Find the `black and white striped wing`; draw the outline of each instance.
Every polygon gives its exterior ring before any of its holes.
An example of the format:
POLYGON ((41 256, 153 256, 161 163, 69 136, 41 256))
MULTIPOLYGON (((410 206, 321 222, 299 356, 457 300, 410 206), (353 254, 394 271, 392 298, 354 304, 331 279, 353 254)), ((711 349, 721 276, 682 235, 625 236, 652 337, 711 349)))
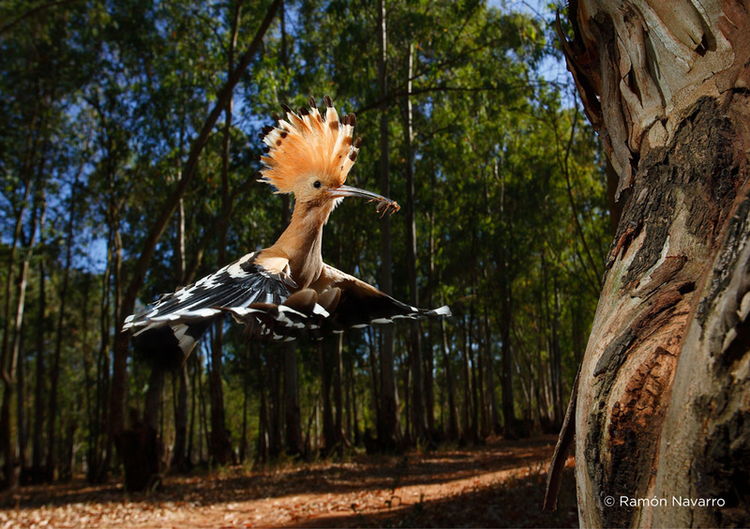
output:
POLYGON ((374 287, 354 277, 325 264, 320 279, 310 288, 298 290, 280 304, 254 304, 244 309, 229 309, 235 318, 252 326, 256 321, 261 321, 266 335, 276 340, 289 340, 302 336, 321 338, 327 335, 344 332, 346 328, 362 328, 372 324, 388 324, 399 319, 418 319, 436 317, 447 317, 451 315, 449 307, 445 306, 433 310, 417 308, 397 300, 374 287))
POLYGON ((163 355, 167 357, 184 358, 190 353, 200 337, 214 320, 227 312, 248 315, 255 314, 264 315, 264 306, 275 306, 284 302, 296 286, 288 275, 271 273, 255 262, 258 252, 253 252, 190 285, 161 296, 156 302, 144 311, 126 318, 123 329, 132 331, 136 348, 147 355, 163 355))
POLYGON ((444 306, 437 309, 424 309, 415 307, 397 300, 369 284, 326 264, 323 273, 330 283, 330 288, 341 290, 338 302, 335 306, 329 307, 330 315, 327 321, 328 327, 339 333, 343 328, 361 328, 371 324, 388 324, 399 319, 418 319, 434 317, 448 317, 452 315, 448 306, 444 306))

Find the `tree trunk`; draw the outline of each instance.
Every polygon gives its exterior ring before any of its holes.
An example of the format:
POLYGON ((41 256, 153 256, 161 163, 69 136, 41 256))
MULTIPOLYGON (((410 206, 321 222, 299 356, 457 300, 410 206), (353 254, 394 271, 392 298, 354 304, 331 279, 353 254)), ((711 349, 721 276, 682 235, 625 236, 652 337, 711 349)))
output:
POLYGON ((194 366, 194 375, 197 382, 194 393, 198 398, 198 421, 197 434, 198 442, 197 459, 202 463, 206 463, 208 459, 208 450, 204 450, 204 443, 208 444, 209 438, 209 433, 207 421, 207 407, 205 399, 206 392, 203 382, 203 372, 202 367, 203 363, 201 355, 194 354, 195 361, 194 366))
MULTIPOLYGON (((380 412, 377 418, 378 441, 382 450, 391 451, 396 449, 398 433, 398 412, 394 366, 394 340, 392 326, 387 326, 382 331, 380 394, 380 412)), ((383 98, 388 94, 387 71, 387 43, 386 0, 378 0, 378 39, 379 45, 378 78, 379 92, 383 98)), ((380 189, 382 196, 390 196, 389 161, 389 137, 388 108, 382 108, 380 112, 380 156, 379 169, 380 189)), ((386 216, 382 221, 381 232, 381 254, 380 289, 390 295, 392 289, 392 258, 390 217, 386 216)))
POLYGON ((181 364, 176 373, 177 387, 177 395, 174 413, 174 418, 175 436, 173 446, 172 458, 170 465, 174 471, 181 472, 185 472, 189 470, 190 464, 187 453, 188 425, 188 386, 189 382, 188 371, 188 365, 187 360, 181 364))
MULTIPOLYGON (((188 387, 189 383, 188 364, 188 358, 183 358, 179 365, 173 373, 173 389, 177 381, 176 397, 174 407, 174 424, 175 434, 172 449, 172 456, 169 465, 172 471, 187 472, 191 467, 188 452, 188 410, 189 402, 188 387)), ((187 284, 186 277, 187 270, 186 249, 186 239, 184 199, 180 199, 178 207, 177 232, 178 268, 180 279, 180 284, 187 284)), ((182 150, 182 135, 181 133, 180 150, 182 150)), ((180 163, 181 156, 176 163, 180 163)), ((178 166, 178 172, 182 169, 178 166)))
POLYGON ((345 440, 343 428, 343 406, 344 402, 343 395, 343 360, 342 356, 343 348, 343 336, 339 333, 335 338, 333 349, 333 372, 334 376, 333 381, 333 397, 335 409, 334 423, 336 452, 339 456, 343 456, 343 452, 345 440))
POLYGON ((143 416, 145 424, 158 433, 161 420, 163 395, 165 385, 166 373, 162 366, 158 365, 152 365, 145 399, 143 416))
POLYGON ((282 1, 274 0, 268 9, 252 41, 218 93, 215 104, 203 123, 198 134, 192 142, 190 151, 181 178, 160 209, 160 215, 151 225, 140 252, 134 263, 132 274, 123 298, 118 303, 118 316, 115 322, 117 326, 113 350, 113 371, 109 403, 110 407, 109 428, 111 437, 117 436, 125 428, 125 408, 127 388, 127 365, 129 334, 121 330, 123 318, 133 312, 138 292, 142 285, 159 241, 171 217, 197 172, 198 160, 218 119, 230 99, 234 88, 241 78, 250 62, 261 47, 263 38, 282 1))
MULTIPOLYGON (((46 318, 47 305, 46 300, 46 256, 43 250, 39 260, 38 280, 39 284, 37 325, 36 362, 35 377, 36 381, 34 403, 34 422, 32 444, 32 482, 36 483, 41 481, 43 472, 44 450, 43 442, 45 385, 46 377, 45 360, 46 344, 45 340, 47 323, 46 318)), ((40 232, 40 246, 43 247, 45 243, 44 236, 44 223, 40 232)))
POLYGON ((507 214, 505 206, 505 176, 501 171, 501 194, 500 217, 503 230, 499 255, 496 259, 500 273, 500 312, 501 324, 500 328, 501 342, 502 367, 501 384, 501 398, 503 414, 503 433, 506 438, 516 438, 516 422, 514 406, 513 383, 513 354, 511 330, 513 325, 512 288, 512 280, 510 268, 511 257, 513 219, 507 214))
POLYGON ((286 450, 288 454, 293 455, 301 454, 303 450, 302 442, 301 419, 301 413, 299 399, 299 382, 296 353, 296 344, 296 343, 283 344, 284 384, 286 440, 286 450))
POLYGON ((575 422, 579 512, 582 526, 664 527, 747 526, 750 522, 747 472, 750 449, 750 408, 748 404, 750 329, 748 303, 750 288, 750 186, 747 154, 750 149, 750 42, 747 37, 750 13, 738 3, 716 1, 659 3, 633 0, 617 4, 591 0, 571 3, 575 40, 562 43, 591 123, 597 128, 618 179, 617 196, 623 211, 608 261, 604 285, 581 369, 575 422), (723 500, 724 507, 676 506, 673 498, 723 500), (667 505, 643 506, 621 499, 664 498, 667 505))
POLYGON ((456 403, 455 382, 450 355, 446 326, 444 319, 440 319, 440 323, 442 348, 447 391, 448 419, 448 423, 446 435, 449 440, 456 440, 459 436, 458 412, 456 403))
POLYGON ((272 460, 278 458, 282 451, 282 427, 284 423, 283 417, 282 370, 283 369, 282 360, 276 353, 276 351, 271 351, 266 356, 266 362, 268 374, 265 380, 269 382, 268 422, 268 446, 269 456, 272 460))
POLYGON ((57 324, 54 353, 52 358, 47 436, 48 447, 46 467, 50 479, 54 479, 57 465, 56 457, 58 406, 58 390, 60 366, 63 342, 66 311, 73 251, 73 238, 75 229, 77 186, 75 182, 71 190, 69 218, 66 227, 65 260, 61 289, 59 297, 60 301, 57 324))
POLYGON ((486 368, 487 372, 487 394, 488 404, 489 426, 492 432, 499 434, 501 430, 496 398, 496 390, 494 368, 494 360, 492 330, 490 326, 490 321, 487 309, 485 306, 484 321, 485 341, 487 364, 486 368))
POLYGON ((242 418, 241 431, 238 452, 238 459, 239 464, 243 464, 245 462, 247 455, 247 449, 248 445, 247 440, 248 412, 249 388, 249 377, 246 377, 243 387, 243 397, 242 418))
POLYGON ((267 404, 265 376, 262 358, 258 348, 252 348, 253 354, 253 362, 257 367, 257 373, 259 401, 258 437, 256 445, 256 462, 261 463, 268 461, 269 457, 269 451, 268 447, 269 443, 268 434, 268 406, 267 404))
MULTIPOLYGON (((378 417, 378 441, 382 450, 392 451, 396 448, 398 433, 398 407, 396 401, 396 384, 393 366, 393 328, 387 325, 382 332, 382 346, 380 352, 380 413, 378 417)), ((386 22, 386 0, 378 0, 378 42, 380 47, 378 58, 378 86, 381 94, 385 97, 388 92, 388 34, 386 22)), ((380 246, 382 259, 380 273, 380 289, 389 294, 392 290, 391 255, 391 219, 387 216, 381 221, 380 246)), ((390 196, 388 123, 388 108, 384 106, 380 111, 380 191, 383 196, 390 196)))
MULTIPOLYGON (((414 199, 415 191, 414 179, 415 167, 415 154, 413 146, 413 109, 412 100, 408 95, 403 100, 403 115, 404 147, 406 162, 405 172, 406 180, 406 198, 405 217, 407 236, 407 264, 411 305, 419 306, 417 286, 417 267, 416 228, 414 199)), ((422 441, 425 437, 427 429, 425 414, 424 396, 423 363, 421 351, 421 341, 420 322, 410 322, 409 337, 409 361, 411 373, 411 417, 413 436, 412 441, 422 441)), ((406 77, 407 94, 412 90, 413 64, 415 47, 413 43, 409 45, 408 53, 406 77)))
MULTIPOLYGON (((210 448, 213 459, 223 465, 232 461, 233 455, 229 432, 226 423, 222 378, 223 318, 216 323, 214 338, 211 351, 211 368, 209 374, 209 388, 211 408, 211 439, 210 448)), ((229 164, 231 140, 232 113, 233 109, 232 100, 233 91, 231 87, 224 110, 225 118, 222 137, 221 203, 220 221, 218 227, 218 252, 219 266, 224 266, 226 259, 228 217, 231 207, 229 189, 229 164)), ((234 56, 237 40, 238 25, 240 13, 240 0, 230 3, 231 13, 231 27, 228 48, 227 75, 231 75, 234 65, 234 56)))
POLYGON ((319 345, 319 360, 321 379, 321 388, 323 411, 323 434, 324 442, 322 451, 324 456, 329 455, 333 449, 336 443, 336 436, 333 409, 331 398, 332 380, 334 371, 331 360, 333 355, 328 351, 335 347, 334 338, 329 339, 319 345))
MULTIPOLYGON (((17 370, 17 386, 16 411, 17 435, 18 457, 18 466, 22 476, 27 470, 27 421, 26 406, 26 362, 23 354, 19 354, 17 370)), ((21 328, 21 337, 19 343, 19 350, 23 352, 23 332, 26 325, 25 321, 21 328)))
POLYGON ((19 268, 20 268, 16 284, 15 307, 11 328, 12 338, 9 349, 3 352, 2 376, 4 384, 2 407, 0 411, 1 443, 5 459, 3 488, 13 489, 18 485, 20 474, 20 462, 18 458, 19 447, 17 443, 18 415, 14 419, 12 410, 14 402, 18 402, 18 384, 17 371, 20 355, 25 308, 25 300, 30 264, 39 222, 39 205, 35 203, 30 221, 29 235, 26 242, 26 247, 19 268))
POLYGON ((462 340, 461 357, 463 397, 462 416, 462 432, 461 441, 466 442, 473 440, 473 428, 471 422, 471 409, 472 401, 471 378, 468 354, 469 341, 468 338, 468 325, 466 321, 466 316, 461 321, 461 325, 460 329, 462 340))

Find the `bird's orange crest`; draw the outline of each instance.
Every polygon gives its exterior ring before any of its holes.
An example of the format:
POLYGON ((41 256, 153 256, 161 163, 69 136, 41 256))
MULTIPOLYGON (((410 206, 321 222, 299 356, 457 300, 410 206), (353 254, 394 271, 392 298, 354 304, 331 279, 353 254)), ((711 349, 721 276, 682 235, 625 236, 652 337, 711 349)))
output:
POLYGON ((338 187, 344 183, 349 172, 356 160, 362 138, 352 139, 356 118, 354 114, 345 115, 340 120, 330 98, 326 96, 324 100, 326 104, 325 116, 320 113, 312 97, 309 102, 309 108, 302 107, 296 113, 284 104, 285 118, 278 119, 275 127, 264 128, 263 140, 269 151, 260 158, 265 167, 260 172, 262 181, 275 187, 278 193, 293 193, 296 184, 302 179, 309 179, 310 175, 322 181, 328 187, 338 187))

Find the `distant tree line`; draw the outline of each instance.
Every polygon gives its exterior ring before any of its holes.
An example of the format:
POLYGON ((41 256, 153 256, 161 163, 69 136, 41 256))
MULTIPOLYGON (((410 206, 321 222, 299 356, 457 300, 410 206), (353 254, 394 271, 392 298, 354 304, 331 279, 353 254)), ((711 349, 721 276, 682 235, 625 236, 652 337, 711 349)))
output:
POLYGON ((87 0, 49 3, 8 0, 0 4, 0 134, 2 301, 0 308, 2 403, 0 418, 0 459, 4 486, 69 478, 81 471, 93 482, 102 482, 125 461, 130 488, 145 488, 164 471, 187 471, 196 465, 271 460, 286 455, 315 458, 354 450, 393 451, 448 442, 476 443, 496 433, 514 438, 558 429, 598 296, 610 231, 607 180, 595 138, 578 111, 570 87, 545 80, 542 66, 559 54, 548 39, 546 22, 538 17, 488 6, 484 1, 293 1, 87 0), (311 96, 330 95, 345 112, 354 112, 365 143, 350 179, 400 201, 403 212, 381 220, 361 203, 344 203, 333 215, 324 235, 325 260, 419 306, 452 305, 453 319, 355 330, 323 343, 307 341, 279 346, 248 340, 239 326, 215 325, 189 359, 143 358, 133 354, 121 321, 158 295, 193 281, 249 251, 269 245, 288 221, 291 204, 255 181, 261 145, 258 134, 282 102, 299 107, 311 96))

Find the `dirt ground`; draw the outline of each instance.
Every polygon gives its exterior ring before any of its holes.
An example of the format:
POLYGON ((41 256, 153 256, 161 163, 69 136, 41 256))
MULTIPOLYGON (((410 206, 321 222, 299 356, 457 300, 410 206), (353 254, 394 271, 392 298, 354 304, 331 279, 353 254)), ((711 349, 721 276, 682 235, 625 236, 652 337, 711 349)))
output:
POLYGON ((161 491, 127 495, 119 484, 92 486, 81 480, 66 484, 24 487, 15 492, 0 496, 0 528, 79 528, 83 527, 174 528, 328 527, 577 527, 574 484, 572 473, 573 460, 569 458, 557 513, 540 512, 546 478, 546 471, 555 438, 546 437, 532 440, 490 442, 484 446, 386 457, 358 456, 339 462, 285 464, 260 470, 234 467, 188 476, 168 476, 161 491))

